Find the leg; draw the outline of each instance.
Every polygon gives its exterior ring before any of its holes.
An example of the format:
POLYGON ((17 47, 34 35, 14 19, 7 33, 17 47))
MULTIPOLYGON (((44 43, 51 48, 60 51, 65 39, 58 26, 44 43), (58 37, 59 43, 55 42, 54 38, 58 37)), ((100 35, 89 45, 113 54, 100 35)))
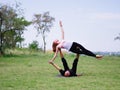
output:
POLYGON ((72 66, 72 70, 75 74, 77 70, 78 58, 75 58, 75 59, 72 66))
POLYGON ((86 49, 81 45, 78 45, 80 46, 76 48, 80 50, 77 52, 81 52, 83 54, 94 57, 99 58, 97 59, 104 57, 101 55, 97 55, 90 51, 86 49))
POLYGON ((64 67, 65 72, 67 70, 69 70, 68 64, 67 63, 65 59, 66 58, 62 58, 62 62, 64 67))
POLYGON ((94 57, 96 57, 96 55, 92 52, 84 48, 83 50, 83 54, 94 57))
POLYGON ((92 52, 86 49, 81 45, 75 42, 73 42, 72 48, 69 50, 75 53, 82 54, 84 54, 90 56, 96 57, 96 55, 92 52))
POLYGON ((79 54, 76 54, 76 58, 74 60, 72 67, 73 72, 75 72, 76 74, 77 68, 78 61, 79 57, 79 54))
POLYGON ((60 51, 60 55, 64 68, 65 72, 66 70, 70 70, 69 69, 68 65, 65 59, 61 50, 60 51))

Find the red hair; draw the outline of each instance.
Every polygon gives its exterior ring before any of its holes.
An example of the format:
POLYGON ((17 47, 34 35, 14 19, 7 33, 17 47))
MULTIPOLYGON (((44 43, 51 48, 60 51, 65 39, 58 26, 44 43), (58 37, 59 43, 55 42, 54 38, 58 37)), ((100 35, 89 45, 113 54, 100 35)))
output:
POLYGON ((53 52, 56 52, 56 46, 59 45, 55 42, 53 42, 52 46, 53 52))

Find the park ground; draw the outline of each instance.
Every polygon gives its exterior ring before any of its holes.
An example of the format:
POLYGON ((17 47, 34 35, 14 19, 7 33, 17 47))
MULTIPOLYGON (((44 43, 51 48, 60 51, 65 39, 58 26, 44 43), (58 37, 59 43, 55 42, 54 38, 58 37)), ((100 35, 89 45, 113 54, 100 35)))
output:
MULTIPOLYGON (((102 60, 98 60, 94 58, 86 56, 81 56, 79 60, 77 72, 79 74, 83 73, 83 76, 77 77, 62 77, 60 76, 58 71, 51 65, 47 62, 52 58, 53 54, 51 53, 47 53, 45 54, 41 52, 33 52, 29 53, 23 52, 19 54, 16 53, 12 55, 7 55, 0 57, 0 90, 120 90, 120 56, 104 56, 102 60)), ((75 56, 70 54, 65 54, 65 58, 66 58, 70 67, 71 67, 71 65, 75 56)), ((59 55, 55 61, 56 65, 57 64, 62 68, 63 68, 62 64, 60 60, 59 55)))

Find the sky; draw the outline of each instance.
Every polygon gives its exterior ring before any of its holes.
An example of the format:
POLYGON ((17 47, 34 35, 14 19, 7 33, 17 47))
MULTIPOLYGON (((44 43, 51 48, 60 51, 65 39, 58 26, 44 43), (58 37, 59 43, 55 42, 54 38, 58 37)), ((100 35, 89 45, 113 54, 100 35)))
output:
MULTIPOLYGON (((85 48, 90 50, 93 51, 116 51, 114 52, 120 51, 120 40, 114 40, 115 37, 119 35, 120 31, 120 0, 16 0, 17 1, 21 3, 21 8, 23 8, 24 12, 24 17, 29 21, 31 21, 33 18, 34 14, 42 14, 45 12, 49 11, 51 16, 55 18, 55 21, 53 26, 50 30, 50 33, 47 33, 46 40, 47 43, 46 44, 47 50, 51 50, 51 45, 53 40, 57 39, 61 39, 61 34, 59 24, 60 19, 62 21, 65 34, 65 40, 70 41, 74 41, 79 43, 85 47, 85 48)), ((37 36, 39 37, 36 37, 37 33, 35 28, 31 25, 32 26, 27 27, 27 31, 25 31, 23 37, 25 38, 25 42, 24 40, 23 45, 29 45, 33 40, 37 40, 39 43, 40 47, 42 47, 43 46, 42 41, 43 43, 41 35, 37 36)), ((15 0, 5 0, 0 0, 0 3, 5 4, 11 4, 15 3, 15 0)))

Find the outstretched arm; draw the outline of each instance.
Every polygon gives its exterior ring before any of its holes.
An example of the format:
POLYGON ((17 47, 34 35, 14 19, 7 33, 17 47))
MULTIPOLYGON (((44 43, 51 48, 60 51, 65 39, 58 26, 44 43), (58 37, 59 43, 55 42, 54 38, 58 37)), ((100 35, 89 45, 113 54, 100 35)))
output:
POLYGON ((58 65, 52 62, 50 64, 54 66, 56 69, 60 71, 61 69, 58 65))
POLYGON ((64 31, 62 23, 62 21, 59 21, 60 26, 62 35, 62 40, 64 40, 64 31))
POLYGON ((50 63, 54 61, 57 56, 59 49, 59 47, 56 47, 56 51, 53 57, 49 62, 50 63))

